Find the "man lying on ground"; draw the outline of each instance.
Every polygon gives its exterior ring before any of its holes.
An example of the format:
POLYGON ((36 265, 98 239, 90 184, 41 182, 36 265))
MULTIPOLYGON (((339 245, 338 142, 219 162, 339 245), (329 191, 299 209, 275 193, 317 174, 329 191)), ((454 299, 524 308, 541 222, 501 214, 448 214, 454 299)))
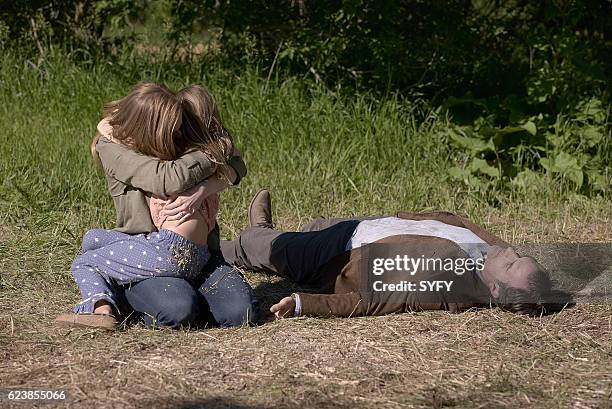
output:
POLYGON ((249 226, 236 240, 221 242, 222 254, 229 263, 249 269, 264 270, 284 275, 299 284, 314 288, 316 293, 296 293, 282 299, 270 308, 277 318, 296 316, 334 316, 341 317, 373 315, 425 310, 443 310, 458 312, 475 307, 497 306, 516 313, 539 316, 544 310, 544 299, 552 286, 549 276, 533 257, 520 257, 507 242, 466 219, 448 212, 413 213, 400 211, 395 217, 381 217, 330 219, 318 218, 306 225, 301 232, 274 231, 269 191, 261 190, 254 197, 249 208, 249 226))

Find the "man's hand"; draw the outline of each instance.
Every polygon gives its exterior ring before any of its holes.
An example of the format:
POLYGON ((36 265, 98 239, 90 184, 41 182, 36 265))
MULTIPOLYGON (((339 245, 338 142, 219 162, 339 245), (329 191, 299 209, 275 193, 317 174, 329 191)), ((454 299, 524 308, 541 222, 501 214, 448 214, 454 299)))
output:
POLYGON ((295 300, 291 297, 285 297, 271 307, 270 310, 275 316, 276 319, 288 318, 293 316, 295 309, 295 300))

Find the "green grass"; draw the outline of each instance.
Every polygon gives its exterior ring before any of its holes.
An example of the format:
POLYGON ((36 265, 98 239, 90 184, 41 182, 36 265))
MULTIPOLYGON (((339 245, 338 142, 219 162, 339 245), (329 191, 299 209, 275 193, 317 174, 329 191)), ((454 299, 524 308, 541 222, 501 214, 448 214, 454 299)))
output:
POLYGON ((0 119, 3 124, 0 171, 2 199, 13 211, 0 215, 0 224, 11 224, 38 221, 42 226, 55 224, 54 217, 60 217, 78 238, 84 225, 112 226, 114 219, 110 198, 105 192, 104 181, 91 162, 88 149, 103 103, 123 95, 138 81, 149 79, 166 82, 176 88, 192 83, 202 83, 209 87, 219 102, 225 122, 235 135, 238 146, 242 149, 249 168, 249 175, 242 185, 223 197, 224 222, 243 224, 245 203, 252 192, 263 185, 269 187, 277 199, 277 210, 280 218, 289 217, 296 225, 315 215, 390 213, 399 209, 444 209, 460 211, 478 219, 497 211, 553 218, 568 208, 582 213, 597 215, 609 204, 610 197, 585 198, 567 191, 560 185, 548 180, 526 192, 508 190, 479 192, 448 179, 446 169, 463 158, 448 147, 445 130, 449 121, 426 108, 396 99, 376 102, 363 95, 351 99, 338 97, 333 92, 318 88, 307 89, 295 80, 266 82, 254 69, 237 76, 214 65, 173 69, 170 64, 144 64, 141 60, 120 67, 107 63, 75 65, 62 52, 54 51, 43 61, 29 61, 9 53, 2 57, 0 75, 0 119), (66 220, 63 215, 71 209, 79 213, 77 220, 66 220))
MULTIPOLYGON (((139 326, 111 335, 86 332, 59 332, 50 323, 55 315, 68 310, 79 297, 68 268, 79 249, 82 234, 90 227, 114 227, 114 210, 102 176, 90 161, 89 148, 103 103, 123 95, 140 80, 160 80, 176 88, 192 83, 205 84, 217 98, 224 118, 247 162, 249 174, 239 186, 223 194, 220 221, 223 237, 234 238, 246 224, 246 207, 254 191, 264 186, 272 190, 277 225, 292 230, 315 216, 336 216, 390 214, 400 210, 448 210, 466 214, 512 242, 612 241, 610 196, 581 197, 546 177, 526 191, 512 190, 476 191, 448 179, 446 171, 463 157, 450 149, 445 134, 450 122, 428 108, 395 98, 376 102, 364 94, 350 98, 291 79, 282 82, 251 69, 239 74, 212 64, 183 66, 133 59, 121 65, 106 62, 74 64, 64 53, 51 50, 44 60, 27 59, 9 51, 0 57, 0 244, 0 385, 67 387, 77 403, 88 404, 108 396, 108 405, 141 406, 161 395, 170 402, 187 395, 222 407, 226 397, 245 397, 232 401, 266 405, 317 407, 335 402, 339 406, 452 406, 522 407, 531 401, 542 407, 606 401, 604 358, 609 355, 609 306, 571 310, 564 316, 532 321, 495 311, 472 315, 429 314, 347 320, 293 320, 252 329, 192 331, 148 331, 139 326), (490 355, 464 354, 460 332, 490 355), (452 370, 445 367, 437 340, 448 342, 452 370), (507 367, 499 367, 495 353, 515 357, 525 352, 524 360, 509 360, 507 367), (507 347, 495 334, 502 328, 512 338, 507 347), (345 353, 338 349, 347 342, 361 346, 345 353), (406 371, 418 372, 424 381, 418 384, 406 371), (557 377, 540 384, 541 379, 554 371, 557 377), (133 379, 145 377, 140 385, 133 379), (418 363, 431 362, 431 368, 418 363)), ((274 279, 248 271, 245 276, 254 286, 274 279)))

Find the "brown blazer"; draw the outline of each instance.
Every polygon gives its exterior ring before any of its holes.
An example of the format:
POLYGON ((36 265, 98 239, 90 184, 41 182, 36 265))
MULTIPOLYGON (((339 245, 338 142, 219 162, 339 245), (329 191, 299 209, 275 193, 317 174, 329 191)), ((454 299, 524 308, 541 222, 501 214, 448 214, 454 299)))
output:
MULTIPOLYGON (((401 248, 402 254, 412 258, 433 258, 450 259, 467 258, 467 254, 454 242, 442 238, 414 235, 401 235, 388 237, 377 242, 341 254, 335 257, 322 268, 323 285, 321 289, 322 294, 298 293, 302 306, 302 316, 338 316, 342 317, 374 315, 423 310, 445 310, 453 312, 459 312, 475 306, 487 306, 490 302, 490 291, 475 273, 467 272, 462 275, 440 269, 419 270, 413 275, 402 272, 385 273, 379 276, 375 276, 367 271, 367 263, 373 256, 384 257, 386 251, 389 258, 397 254, 397 249, 401 248), (414 282, 417 287, 421 281, 453 281, 451 291, 389 291, 381 292, 372 290, 372 280, 380 280, 384 283, 414 282)), ((509 244, 478 225, 460 216, 447 212, 414 213, 406 212, 398 212, 397 217, 413 220, 436 220, 447 224, 469 229, 488 244, 508 247, 509 244)))

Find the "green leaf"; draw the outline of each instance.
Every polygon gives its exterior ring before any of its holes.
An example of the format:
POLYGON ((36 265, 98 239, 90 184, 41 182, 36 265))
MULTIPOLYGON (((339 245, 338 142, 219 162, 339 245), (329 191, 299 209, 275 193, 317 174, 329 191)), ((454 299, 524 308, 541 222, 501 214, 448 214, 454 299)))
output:
POLYGON ((587 172, 588 179, 593 189, 602 191, 607 190, 611 188, 610 182, 605 176, 594 170, 587 172))
POLYGON ((540 184, 542 176, 539 174, 529 169, 525 169, 517 174, 511 181, 512 184, 519 187, 523 189, 534 188, 540 184))
POLYGON ((503 136, 519 132, 524 132, 525 130, 521 127, 515 126, 513 127, 506 127, 502 128, 492 127, 483 127, 478 131, 487 137, 494 136, 503 136))
POLYGON ((592 126, 588 126, 583 129, 581 133, 582 139, 586 142, 589 147, 592 147, 598 144, 601 140, 603 136, 603 132, 598 127, 592 126))
POLYGON ((529 121, 522 125, 521 124, 521 128, 525 130, 531 134, 531 135, 535 136, 537 132, 537 128, 534 122, 530 121, 529 121))
POLYGON ((578 188, 580 188, 584 181, 584 174, 581 167, 578 163, 578 160, 573 156, 565 152, 559 152, 555 157, 541 158, 540 163, 548 172, 561 174, 563 177, 568 179, 575 183, 578 188))
POLYGON ((575 183, 578 188, 582 186, 584 178, 584 173, 580 170, 572 169, 565 172, 564 175, 566 177, 570 180, 575 183))
POLYGON ((553 169, 554 163, 553 165, 553 160, 547 157, 542 157, 544 158, 540 158, 540 164, 543 168, 549 172, 553 173, 554 172, 553 169))
POLYGON ((492 166, 487 163, 487 161, 479 158, 474 158, 470 166, 470 170, 474 173, 478 172, 487 175, 491 177, 497 178, 500 176, 499 169, 492 166))
POLYGON ((554 166, 559 173, 566 173, 570 171, 576 170, 580 170, 580 167, 578 166, 577 159, 571 155, 565 152, 561 152, 554 158, 554 166))
POLYGON ((562 137, 555 133, 548 131, 545 134, 545 136, 546 140, 554 146, 559 146, 562 142, 562 137))
POLYGON ((450 168, 449 168, 447 172, 452 178, 457 180, 466 181, 468 180, 470 175, 470 171, 466 169, 463 169, 455 166, 450 168))
POLYGON ((448 133, 451 139, 459 145, 470 150, 474 153, 478 153, 483 152, 489 150, 494 151, 494 146, 491 140, 486 141, 486 142, 480 139, 470 137, 461 135, 461 134, 453 129, 449 129, 448 133))

